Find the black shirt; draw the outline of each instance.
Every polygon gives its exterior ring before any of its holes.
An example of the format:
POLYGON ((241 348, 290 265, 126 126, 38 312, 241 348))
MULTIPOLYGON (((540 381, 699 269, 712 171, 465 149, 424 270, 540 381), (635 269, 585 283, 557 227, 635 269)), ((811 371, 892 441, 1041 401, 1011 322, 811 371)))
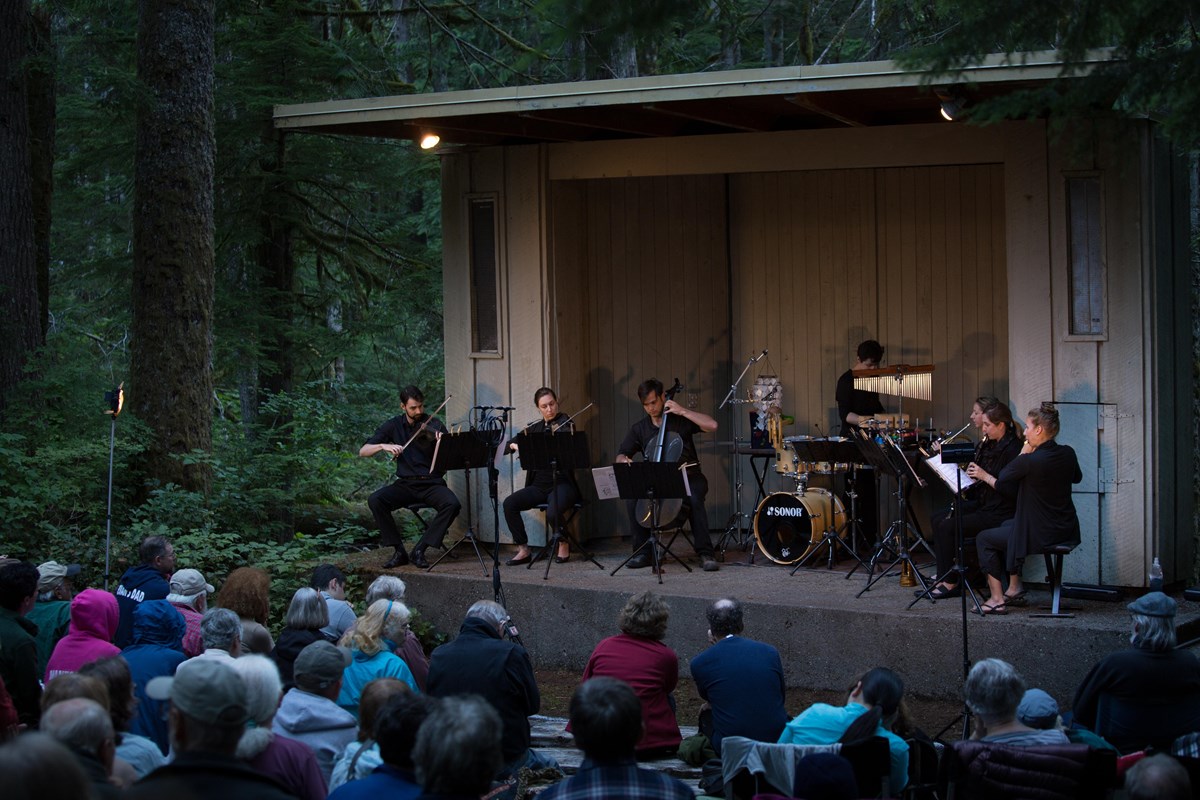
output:
MULTIPOLYGON (((638 453, 646 454, 652 451, 660 430, 647 415, 633 424, 620 446, 618 452, 628 457, 632 457, 638 453)), ((678 433, 684 443, 680 462, 697 465, 688 468, 690 473, 700 473, 698 456, 693 439, 693 435, 703 431, 695 422, 678 414, 667 414, 667 433, 678 433)))
MULTIPOLYGON (((396 474, 398 478, 427 478, 431 476, 431 468, 436 440, 435 432, 447 432, 441 421, 423 414, 415 423, 410 423, 405 413, 384 422, 368 440, 366 444, 406 444, 427 418, 429 421, 424 430, 404 451, 396 460, 396 474)), ((439 468, 433 475, 440 478, 446 470, 439 468)))
POLYGON ((846 437, 851 435, 853 426, 847 423, 847 416, 851 413, 863 416, 867 416, 884 412, 885 408, 880 401, 877 393, 854 389, 853 370, 848 370, 838 378, 835 395, 839 418, 842 424, 840 435, 846 437))
MULTIPOLYGON (((554 432, 569 433, 574 431, 574 424, 566 424, 570 418, 564 413, 559 413, 548 425, 545 420, 540 420, 525 428, 523 432, 531 436, 550 432, 556 426, 563 426, 554 432)), ((551 491, 556 484, 553 472, 547 469, 542 470, 528 470, 526 486, 533 486, 547 492, 551 491)), ((559 468, 557 483, 574 483, 569 470, 559 468)), ((506 447, 516 441, 515 437, 507 442, 506 447)))

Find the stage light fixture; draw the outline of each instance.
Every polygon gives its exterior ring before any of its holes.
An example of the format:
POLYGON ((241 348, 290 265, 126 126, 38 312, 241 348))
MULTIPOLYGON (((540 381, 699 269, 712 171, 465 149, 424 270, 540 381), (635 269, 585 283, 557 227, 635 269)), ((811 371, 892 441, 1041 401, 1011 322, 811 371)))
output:
POLYGON ((123 381, 114 390, 105 392, 104 398, 109 407, 103 412, 111 417, 107 504, 106 524, 104 590, 109 591, 111 544, 112 514, 112 495, 114 471, 115 434, 117 419, 123 408, 125 398, 123 388, 123 381))
POLYGON ((438 146, 440 142, 440 136, 434 132, 428 131, 422 134, 419 143, 420 148, 424 150, 430 150, 438 146))
POLYGON ((966 107, 966 100, 960 95, 945 91, 937 91, 936 94, 940 103, 939 111, 940 110, 941 117, 947 121, 955 121, 961 117, 966 107))

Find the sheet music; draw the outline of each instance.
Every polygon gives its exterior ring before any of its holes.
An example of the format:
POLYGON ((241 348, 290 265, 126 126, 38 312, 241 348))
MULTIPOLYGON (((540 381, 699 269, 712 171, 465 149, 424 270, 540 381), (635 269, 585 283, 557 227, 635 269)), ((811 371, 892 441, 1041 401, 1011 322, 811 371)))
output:
POLYGON ((620 495, 614 472, 614 466, 609 466, 592 468, 593 479, 597 493, 598 499, 602 500, 615 499, 619 499, 620 495))
POLYGON ((952 493, 959 491, 959 481, 961 476, 961 489, 964 490, 978 481, 969 476, 959 464, 944 464, 940 453, 939 453, 926 459, 926 462, 944 482, 948 486, 952 493))

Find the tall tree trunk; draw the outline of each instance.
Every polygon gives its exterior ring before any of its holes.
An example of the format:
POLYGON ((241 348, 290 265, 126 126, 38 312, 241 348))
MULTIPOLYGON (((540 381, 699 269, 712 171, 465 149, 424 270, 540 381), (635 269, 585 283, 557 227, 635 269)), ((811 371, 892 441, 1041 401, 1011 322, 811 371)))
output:
POLYGON ((212 346, 214 271, 214 136, 213 105, 215 0, 140 0, 137 41, 137 70, 147 94, 138 110, 135 164, 134 243, 131 404, 137 414, 155 433, 146 456, 147 473, 163 483, 172 482, 197 491, 208 491, 209 471, 199 466, 186 467, 173 456, 196 450, 210 451, 213 407, 212 346))
POLYGON ((32 67, 29 72, 29 99, 31 181, 37 283, 39 302, 39 325, 43 335, 47 332, 49 321, 49 275, 56 117, 56 55, 53 37, 52 16, 45 6, 39 6, 32 14, 32 67))

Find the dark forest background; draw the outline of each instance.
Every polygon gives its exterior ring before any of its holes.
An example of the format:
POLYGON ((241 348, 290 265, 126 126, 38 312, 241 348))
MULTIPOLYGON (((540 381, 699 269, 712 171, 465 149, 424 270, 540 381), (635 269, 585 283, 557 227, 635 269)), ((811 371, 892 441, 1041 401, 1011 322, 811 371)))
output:
POLYGON ((1197 7, 1181 0, 961 0, 483 0, 452 2, 409 0, 6 0, 0 14, 0 554, 85 563, 92 585, 102 583, 111 423, 104 394, 124 382, 129 402, 116 423, 112 523, 114 559, 132 559, 136 541, 153 532, 174 537, 182 563, 202 569, 214 584, 236 565, 255 564, 290 582, 294 565, 371 539, 351 510, 388 476, 384 462, 357 458, 357 448, 382 420, 398 412, 398 387, 416 382, 436 405, 443 392, 441 329, 442 296, 438 158, 405 141, 281 134, 270 123, 275 104, 547 82, 895 58, 945 74, 985 53, 1058 48, 1068 63, 1091 47, 1115 47, 1113 63, 1085 80, 1065 81, 973 111, 978 125, 1008 116, 1151 115, 1182 150, 1195 151, 1200 127, 1200 63, 1196 55, 1197 7))

